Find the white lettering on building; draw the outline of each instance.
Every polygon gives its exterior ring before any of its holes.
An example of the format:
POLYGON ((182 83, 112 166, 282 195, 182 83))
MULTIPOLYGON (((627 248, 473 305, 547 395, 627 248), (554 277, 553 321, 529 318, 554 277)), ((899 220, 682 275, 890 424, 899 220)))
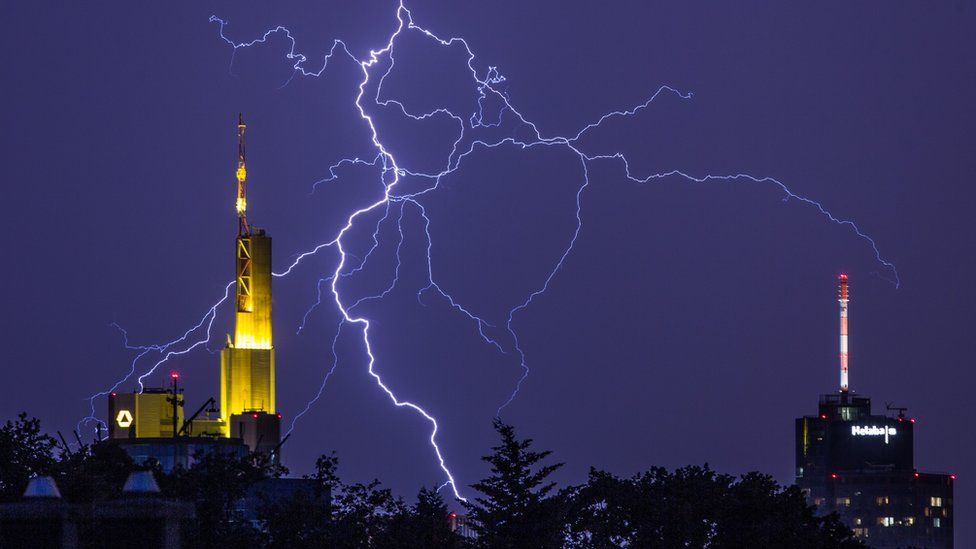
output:
POLYGON ((884 436, 885 443, 889 444, 889 436, 894 436, 897 434, 897 430, 893 427, 863 426, 858 426, 856 425, 851 427, 852 436, 884 436))

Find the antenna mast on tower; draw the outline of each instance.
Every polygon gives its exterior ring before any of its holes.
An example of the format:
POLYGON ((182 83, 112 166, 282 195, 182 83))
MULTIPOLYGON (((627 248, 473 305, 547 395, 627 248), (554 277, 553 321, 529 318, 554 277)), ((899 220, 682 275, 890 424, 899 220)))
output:
POLYGON ((236 173, 237 183, 237 191, 236 208, 239 220, 239 236, 246 236, 250 235, 250 229, 246 215, 246 184, 245 132, 246 126, 243 120, 243 114, 239 112, 238 131, 238 167, 236 173))
POLYGON ((840 322, 840 386, 841 392, 846 394, 849 390, 848 324, 848 304, 849 300, 848 285, 848 277, 845 273, 838 276, 839 286, 840 322))

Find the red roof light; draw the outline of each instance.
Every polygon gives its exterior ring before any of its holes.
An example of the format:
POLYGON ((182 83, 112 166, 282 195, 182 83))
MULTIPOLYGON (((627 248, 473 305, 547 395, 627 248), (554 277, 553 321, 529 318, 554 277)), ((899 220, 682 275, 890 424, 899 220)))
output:
POLYGON ((825 414, 821 414, 820 417, 821 419, 825 420, 829 417, 825 414))
POLYGON ((258 418, 258 415, 258 414, 256 413, 252 414, 252 416, 255 420, 256 419, 258 418))
POLYGON ((838 475, 835 473, 831 473, 830 476, 831 479, 838 479, 838 475))
POLYGON ((179 378, 179 373, 175 371, 172 371, 170 375, 173 380, 174 378, 174 380, 179 378))
POLYGON ((951 474, 950 476, 949 474, 949 478, 952 480, 956 480, 956 476, 955 474, 951 474))
POLYGON ((919 478, 920 476, 921 475, 917 472, 914 472, 913 474, 914 478, 919 478))
POLYGON ((916 419, 915 418, 912 418, 911 417, 910 422, 914 424, 916 421, 916 419))

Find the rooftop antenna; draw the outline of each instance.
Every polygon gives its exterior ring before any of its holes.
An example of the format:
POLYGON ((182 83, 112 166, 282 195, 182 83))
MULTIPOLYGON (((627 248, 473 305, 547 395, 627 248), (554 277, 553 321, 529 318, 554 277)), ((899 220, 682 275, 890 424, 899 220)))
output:
POLYGON ((56 431, 62 443, 65 452, 70 456, 72 453, 63 435, 60 431, 56 431))
POLYGON ((898 411, 898 419, 905 419, 905 413, 908 408, 906 407, 900 407, 894 406, 889 402, 885 402, 886 410, 890 412, 893 411, 898 411))
POLYGON ((275 456, 276 456, 283 445, 287 442, 290 437, 292 433, 288 433, 274 448, 269 454, 273 460, 275 456))
POLYGON ((178 428, 178 408, 184 405, 184 401, 179 396, 178 382, 180 377, 178 372, 174 371, 170 375, 172 382, 171 396, 166 399, 168 403, 172 403, 172 412, 173 416, 172 421, 172 434, 173 438, 177 437, 180 431, 178 428))
POLYGON ((202 413, 206 410, 209 414, 212 411, 216 411, 216 400, 211 396, 202 406, 187 419, 183 423, 182 427, 178 430, 177 436, 181 436, 188 432, 187 430, 192 426, 192 422, 202 413), (210 406, 210 408, 206 407, 210 406))
POLYGON ((848 276, 842 273, 838 276, 839 286, 840 322, 840 391, 846 395, 849 391, 849 366, 848 343, 848 304, 849 300, 848 283, 848 276))

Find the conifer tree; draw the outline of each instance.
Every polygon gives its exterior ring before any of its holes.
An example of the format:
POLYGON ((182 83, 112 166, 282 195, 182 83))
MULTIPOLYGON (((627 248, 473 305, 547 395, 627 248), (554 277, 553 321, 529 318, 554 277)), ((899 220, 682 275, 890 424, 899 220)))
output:
POLYGON ((552 452, 530 450, 533 441, 529 439, 519 440, 512 426, 495 419, 494 426, 501 439, 500 444, 492 448, 492 453, 481 458, 491 465, 491 475, 471 486, 483 495, 464 503, 478 535, 477 543, 479 547, 503 548, 526 547, 563 547, 565 539, 566 493, 554 492, 555 483, 549 480, 550 475, 561 467, 562 463, 545 465, 541 464, 552 452))

